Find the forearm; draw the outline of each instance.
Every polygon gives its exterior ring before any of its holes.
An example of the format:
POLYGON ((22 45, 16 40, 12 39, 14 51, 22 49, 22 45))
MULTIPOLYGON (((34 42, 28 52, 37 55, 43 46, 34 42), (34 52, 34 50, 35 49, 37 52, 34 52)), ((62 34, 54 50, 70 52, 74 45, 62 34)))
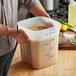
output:
POLYGON ((28 11, 30 12, 34 15, 37 16, 41 16, 50 17, 44 9, 41 4, 37 4, 39 5, 36 5, 28 11))
POLYGON ((37 16, 41 16, 50 17, 44 9, 39 0, 25 0, 24 5, 28 10, 30 12, 34 15, 37 16))
POLYGON ((13 32, 15 32, 17 30, 6 26, 2 24, 0 24, 0 35, 3 35, 12 36, 13 32))
POLYGON ((0 25, 0 35, 4 35, 13 37, 18 43, 24 43, 28 41, 29 41, 29 39, 25 32, 22 30, 18 30, 5 26, 1 24, 0 25))

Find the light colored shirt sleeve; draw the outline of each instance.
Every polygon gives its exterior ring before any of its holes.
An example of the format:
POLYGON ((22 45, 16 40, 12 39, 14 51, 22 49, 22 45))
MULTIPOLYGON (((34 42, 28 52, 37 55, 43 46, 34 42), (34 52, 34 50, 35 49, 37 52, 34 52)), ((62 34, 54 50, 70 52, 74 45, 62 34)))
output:
POLYGON ((28 10, 34 7, 35 5, 40 4, 40 1, 38 0, 23 0, 23 3, 24 5, 28 10))

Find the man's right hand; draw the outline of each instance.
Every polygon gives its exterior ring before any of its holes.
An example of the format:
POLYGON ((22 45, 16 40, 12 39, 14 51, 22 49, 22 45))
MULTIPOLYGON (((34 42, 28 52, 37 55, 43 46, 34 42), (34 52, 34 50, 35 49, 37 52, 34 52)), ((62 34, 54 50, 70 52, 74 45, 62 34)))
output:
POLYGON ((15 30, 17 31, 13 31, 11 35, 13 35, 11 36, 15 38, 15 40, 19 43, 24 43, 28 41, 29 41, 29 39, 25 32, 22 30, 15 30))
POLYGON ((25 32, 23 30, 19 30, 12 28, 6 26, 2 24, 0 24, 0 35, 5 35, 14 37, 17 42, 20 43, 24 43, 28 41, 29 41, 29 39, 25 32))

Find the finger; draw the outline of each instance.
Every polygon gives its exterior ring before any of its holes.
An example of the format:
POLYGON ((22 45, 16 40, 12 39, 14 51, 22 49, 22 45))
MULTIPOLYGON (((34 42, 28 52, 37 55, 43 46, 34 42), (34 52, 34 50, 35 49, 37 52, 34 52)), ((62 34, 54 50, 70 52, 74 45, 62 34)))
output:
POLYGON ((24 36, 24 40, 25 38, 28 42, 29 40, 29 38, 26 33, 22 30, 20 30, 20 32, 22 36, 23 38, 24 36))
POLYGON ((26 40, 21 36, 17 36, 17 39, 16 39, 18 43, 22 43, 26 40))
POLYGON ((24 38, 26 41, 29 41, 29 38, 25 33, 24 38))
POLYGON ((22 43, 28 42, 30 40, 28 39, 27 39, 24 35, 21 39, 22 43))

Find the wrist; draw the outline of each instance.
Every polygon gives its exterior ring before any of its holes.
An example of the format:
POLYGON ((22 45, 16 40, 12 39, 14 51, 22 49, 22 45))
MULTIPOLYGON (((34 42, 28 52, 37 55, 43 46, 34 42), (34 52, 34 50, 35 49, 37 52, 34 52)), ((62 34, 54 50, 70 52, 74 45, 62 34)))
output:
POLYGON ((0 35, 2 35, 13 36, 14 34, 17 30, 17 29, 12 28, 5 26, 7 25, 1 24, 0 25, 0 35))
POLYGON ((18 30, 13 28, 9 28, 8 26, 8 35, 13 37, 18 30))

